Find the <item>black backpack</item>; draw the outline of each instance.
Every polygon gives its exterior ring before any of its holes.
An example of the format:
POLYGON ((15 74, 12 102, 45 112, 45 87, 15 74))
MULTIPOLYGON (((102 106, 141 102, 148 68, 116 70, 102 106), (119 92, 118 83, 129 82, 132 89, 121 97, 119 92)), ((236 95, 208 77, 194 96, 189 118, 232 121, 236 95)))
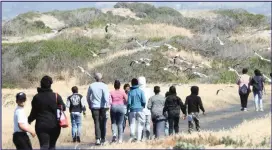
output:
POLYGON ((240 87, 239 91, 243 94, 247 94, 248 92, 248 88, 245 84, 241 87, 240 87))

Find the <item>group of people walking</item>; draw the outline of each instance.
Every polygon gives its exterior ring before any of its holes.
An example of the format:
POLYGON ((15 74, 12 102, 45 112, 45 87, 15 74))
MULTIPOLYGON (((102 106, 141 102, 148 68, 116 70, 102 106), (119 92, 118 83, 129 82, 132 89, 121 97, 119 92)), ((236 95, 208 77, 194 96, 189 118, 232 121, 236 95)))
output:
MULTIPOLYGON (((237 81, 238 87, 238 91, 240 96, 241 104, 241 111, 247 111, 247 106, 248 98, 250 93, 253 92, 254 99, 255 105, 255 110, 258 111, 264 111, 263 107, 263 103, 262 96, 263 98, 263 93, 265 89, 264 87, 265 79, 262 74, 260 70, 256 69, 255 71, 254 69, 254 76, 252 77, 247 74, 249 69, 245 68, 242 71, 242 75, 240 75, 237 81), (251 88, 252 85, 252 90, 251 88)), ((270 75, 271 77, 271 74, 270 75)))
MULTIPOLYGON (((127 120, 130 128, 130 141, 133 142, 141 141, 145 139, 151 139, 151 122, 153 125, 153 134, 155 138, 159 138, 169 134, 179 133, 179 122, 181 111, 183 115, 183 119, 188 119, 188 130, 190 134, 195 126, 196 130, 200 132, 199 114, 201 110, 205 116, 205 111, 201 99, 198 95, 200 89, 196 86, 192 86, 190 95, 185 98, 185 104, 177 94, 175 86, 170 86, 169 91, 162 95, 159 86, 155 86, 153 91, 146 86, 146 78, 142 76, 137 79, 133 78, 131 81, 131 86, 127 83, 121 88, 121 83, 118 79, 114 81, 114 91, 109 91, 108 86, 103 82, 101 73, 94 73, 95 82, 89 85, 87 93, 87 99, 88 106, 91 111, 95 129, 95 144, 100 145, 106 142, 107 125, 106 127, 109 116, 111 120, 112 138, 112 142, 117 142, 122 143, 127 120)), ((48 76, 44 76, 41 80, 39 88, 31 103, 32 107, 30 114, 27 119, 24 111, 24 107, 26 99, 26 94, 21 92, 16 95, 16 99, 17 107, 14 113, 14 128, 13 141, 17 149, 33 149, 30 140, 26 133, 29 132, 34 138, 37 134, 41 149, 55 149, 56 143, 61 131, 57 114, 57 109, 62 109, 62 112, 69 108, 72 128, 72 138, 73 142, 81 142, 82 114, 86 116, 87 106, 84 102, 84 96, 80 95, 77 86, 72 87, 72 95, 67 98, 66 105, 63 101, 60 95, 52 91, 51 86, 53 82, 52 78, 48 76), (34 131, 29 125, 35 120, 36 122, 34 131)), ((256 111, 263 111, 262 96, 264 88, 264 78, 259 70, 254 70, 255 76, 253 77, 247 75, 248 70, 246 68, 242 70, 243 75, 239 76, 237 83, 239 87, 239 93, 241 101, 242 111, 246 111, 248 96, 251 91, 250 86, 252 86, 255 100, 256 111)))

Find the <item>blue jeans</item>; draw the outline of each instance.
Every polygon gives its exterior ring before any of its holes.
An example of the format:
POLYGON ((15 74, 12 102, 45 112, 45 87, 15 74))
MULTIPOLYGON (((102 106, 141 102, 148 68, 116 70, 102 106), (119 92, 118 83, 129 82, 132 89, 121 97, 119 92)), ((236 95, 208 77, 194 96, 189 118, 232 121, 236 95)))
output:
POLYGON ((121 142, 123 139, 123 124, 125 113, 124 109, 124 105, 113 105, 111 108, 110 114, 111 118, 111 123, 113 136, 116 136, 121 142))
POLYGON ((77 112, 71 112, 70 116, 71 115, 72 132, 72 137, 75 138, 78 136, 80 137, 82 124, 82 120, 81 113, 77 112))
POLYGON ((259 110, 263 110, 263 106, 262 95, 263 97, 262 91, 253 91, 255 105, 255 109, 257 110, 261 109, 259 110))

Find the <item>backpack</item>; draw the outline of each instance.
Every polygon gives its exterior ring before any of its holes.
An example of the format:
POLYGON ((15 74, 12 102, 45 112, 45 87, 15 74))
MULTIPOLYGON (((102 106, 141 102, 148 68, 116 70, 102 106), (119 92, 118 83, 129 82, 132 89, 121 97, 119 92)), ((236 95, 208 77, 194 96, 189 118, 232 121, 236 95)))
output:
POLYGON ((253 80, 253 87, 254 91, 261 91, 262 89, 262 80, 261 82, 262 78, 257 78, 255 77, 251 80, 253 80))
POLYGON ((246 85, 245 84, 241 87, 240 87, 239 91, 243 94, 247 94, 248 93, 248 89, 246 85))

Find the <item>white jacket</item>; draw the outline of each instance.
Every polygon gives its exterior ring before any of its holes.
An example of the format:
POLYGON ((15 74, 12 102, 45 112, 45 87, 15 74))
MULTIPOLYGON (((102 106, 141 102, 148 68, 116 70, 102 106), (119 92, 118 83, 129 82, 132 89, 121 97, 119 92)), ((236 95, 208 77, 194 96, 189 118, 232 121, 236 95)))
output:
POLYGON ((145 109, 144 107, 143 111, 145 114, 146 115, 151 115, 151 111, 147 108, 147 105, 149 100, 152 95, 152 91, 151 89, 146 87, 146 78, 142 76, 138 78, 139 88, 144 92, 146 100, 145 109))

